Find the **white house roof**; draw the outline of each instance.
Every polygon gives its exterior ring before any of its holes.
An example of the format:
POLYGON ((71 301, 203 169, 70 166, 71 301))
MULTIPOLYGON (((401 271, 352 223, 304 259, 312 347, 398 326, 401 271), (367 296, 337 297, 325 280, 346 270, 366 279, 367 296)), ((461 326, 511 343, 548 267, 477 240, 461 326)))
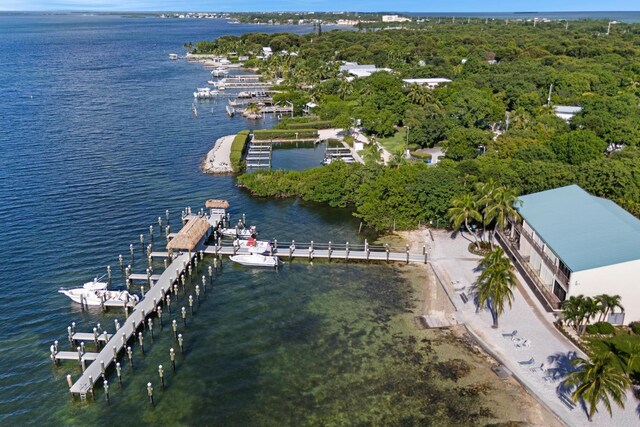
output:
POLYGON ((518 211, 524 219, 547 244, 554 253, 573 271, 581 271, 640 259, 640 221, 612 201, 591 195, 575 184, 520 197, 522 204, 518 211))
POLYGON ((565 114, 570 114, 574 115, 578 113, 582 110, 582 107, 577 106, 573 106, 555 105, 557 106, 553 106, 553 108, 556 113, 565 114))

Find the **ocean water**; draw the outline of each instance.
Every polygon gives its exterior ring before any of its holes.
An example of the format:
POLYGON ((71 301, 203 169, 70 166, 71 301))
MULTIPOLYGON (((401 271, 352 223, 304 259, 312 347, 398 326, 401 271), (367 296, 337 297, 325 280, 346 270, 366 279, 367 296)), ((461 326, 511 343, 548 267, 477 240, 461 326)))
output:
MULTIPOLYGON (((124 284, 118 254, 139 273, 147 267, 138 236, 149 242, 149 225, 155 225, 154 245, 163 246, 156 221, 168 208, 173 231, 178 230, 180 210, 186 206, 201 207, 207 197, 230 200, 232 220, 245 213, 250 223, 257 223, 261 236, 280 240, 357 242, 369 236, 357 234, 358 222, 348 212, 293 200, 255 200, 236 187, 232 176, 206 176, 199 171, 199 162, 217 138, 243 129, 272 124, 226 118, 223 102, 199 103, 197 119, 191 112, 193 89, 204 85, 209 74, 198 65, 168 60, 168 53, 182 53, 182 43, 255 30, 254 26, 228 25, 222 20, 167 20, 79 14, 0 14, 0 233, 3 254, 0 264, 0 425, 244 425, 253 426, 369 424, 374 425, 474 425, 490 418, 495 404, 485 407, 486 386, 448 380, 446 369, 438 363, 439 334, 414 337, 412 311, 417 303, 415 290, 398 266, 293 262, 276 271, 261 271, 232 265, 227 259, 184 329, 185 353, 178 355, 176 373, 169 368, 169 348, 178 347, 167 324, 185 303, 186 294, 164 316, 164 330, 156 320, 154 335, 145 333, 145 355, 134 342, 133 366, 123 359, 123 385, 110 373, 110 405, 105 402, 102 386, 97 386, 94 403, 69 399, 66 374, 76 379, 82 371, 74 361, 55 367, 49 359, 49 347, 55 339, 67 351, 66 327, 76 321, 78 330, 88 332, 98 323, 111 332, 116 319, 124 321, 121 311, 82 310, 56 291, 60 287, 74 287, 106 272, 107 264, 114 270, 113 286, 124 284), (166 368, 166 390, 161 390, 157 370, 160 363, 166 368), (154 383, 155 407, 147 402, 146 382, 154 383), (135 258, 128 257, 130 243, 135 244, 135 258)), ((299 168, 317 165, 322 156, 322 147, 276 150, 273 160, 277 167, 299 168)), ((452 353, 474 365, 483 365, 482 359, 447 341, 452 353)), ((309 27, 259 27, 260 31, 309 31, 309 27)), ((492 390, 493 400, 502 390, 492 390)))

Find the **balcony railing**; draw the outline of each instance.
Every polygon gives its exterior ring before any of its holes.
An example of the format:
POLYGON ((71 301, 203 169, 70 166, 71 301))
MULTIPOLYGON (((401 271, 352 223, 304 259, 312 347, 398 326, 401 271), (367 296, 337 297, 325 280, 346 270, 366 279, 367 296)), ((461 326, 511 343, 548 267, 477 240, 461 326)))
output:
POLYGON ((527 279, 527 283, 538 299, 549 311, 556 311, 560 309, 561 302, 557 296, 551 292, 541 280, 538 274, 533 270, 528 262, 520 254, 516 243, 502 232, 498 231, 497 236, 498 241, 502 243, 510 257, 523 275, 527 279))
POLYGON ((569 278, 559 267, 555 262, 544 250, 535 240, 532 235, 525 230, 524 229, 521 224, 514 224, 516 229, 529 243, 536 251, 540 256, 543 261, 554 275, 557 281, 566 287, 568 286, 569 282, 569 278))

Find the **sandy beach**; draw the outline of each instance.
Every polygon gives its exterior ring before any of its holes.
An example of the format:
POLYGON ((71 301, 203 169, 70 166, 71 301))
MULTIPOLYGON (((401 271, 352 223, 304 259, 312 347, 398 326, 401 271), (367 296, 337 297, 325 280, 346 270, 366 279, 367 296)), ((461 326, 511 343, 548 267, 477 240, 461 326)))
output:
POLYGON ((210 174, 224 174, 233 172, 230 161, 230 153, 233 140, 236 135, 230 135, 219 138, 215 143, 214 146, 207 154, 201 163, 201 168, 203 172, 210 174))

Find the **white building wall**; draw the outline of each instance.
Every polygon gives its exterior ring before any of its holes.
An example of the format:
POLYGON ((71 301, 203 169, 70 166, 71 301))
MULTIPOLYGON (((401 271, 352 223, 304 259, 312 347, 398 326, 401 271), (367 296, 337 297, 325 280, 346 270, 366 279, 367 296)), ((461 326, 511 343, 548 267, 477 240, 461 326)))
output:
POLYGON ((570 286, 567 295, 567 299, 571 296, 583 295, 592 297, 603 294, 614 295, 621 295, 621 303, 625 310, 625 316, 624 323, 627 324, 632 321, 640 321, 640 259, 634 261, 606 266, 594 269, 586 270, 572 273, 570 286))

